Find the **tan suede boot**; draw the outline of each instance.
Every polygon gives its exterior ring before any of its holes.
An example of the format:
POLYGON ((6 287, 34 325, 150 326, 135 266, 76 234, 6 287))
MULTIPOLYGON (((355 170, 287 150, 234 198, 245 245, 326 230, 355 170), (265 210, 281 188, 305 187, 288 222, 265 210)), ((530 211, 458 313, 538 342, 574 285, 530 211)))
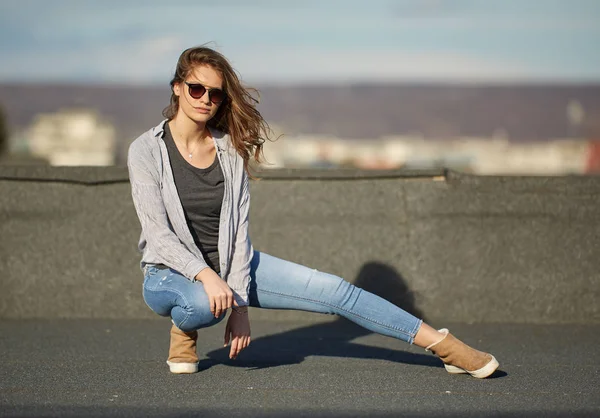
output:
POLYGON ((431 351, 438 356, 442 360, 447 371, 452 374, 467 373, 476 378, 484 378, 490 376, 500 365, 493 355, 476 350, 460 341, 451 334, 446 328, 437 330, 445 335, 443 339, 425 348, 426 350, 431 351))
POLYGON ((193 373, 198 372, 198 361, 199 361, 196 350, 196 344, 198 336, 198 331, 186 332, 182 331, 173 324, 170 333, 170 341, 169 356, 167 362, 172 373, 180 374, 193 373))

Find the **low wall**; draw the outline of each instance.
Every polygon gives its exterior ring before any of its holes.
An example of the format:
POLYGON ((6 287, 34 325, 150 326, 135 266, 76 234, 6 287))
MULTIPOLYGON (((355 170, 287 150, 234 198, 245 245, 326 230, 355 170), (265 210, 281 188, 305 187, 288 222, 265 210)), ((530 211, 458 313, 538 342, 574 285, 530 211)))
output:
MULTIPOLYGON (((341 276, 440 326, 444 321, 538 323, 600 323, 600 177, 481 177, 448 172, 281 171, 264 173, 261 180, 251 182, 251 238, 256 249, 341 276)), ((149 318, 156 317, 141 299, 142 276, 136 247, 140 229, 131 199, 126 168, 0 166, 0 269, 1 275, 0 318, 149 318)), ((254 311, 253 315, 281 318, 314 318, 318 315, 286 311, 254 311)))

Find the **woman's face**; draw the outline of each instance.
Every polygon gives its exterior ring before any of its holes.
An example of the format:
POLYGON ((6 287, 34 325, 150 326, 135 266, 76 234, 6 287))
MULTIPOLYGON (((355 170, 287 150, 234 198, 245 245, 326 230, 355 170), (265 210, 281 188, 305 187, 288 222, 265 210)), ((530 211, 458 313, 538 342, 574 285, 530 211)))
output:
POLYGON ((179 96, 179 108, 178 112, 182 112, 190 119, 198 123, 205 123, 215 116, 220 105, 212 102, 209 96, 209 91, 214 88, 223 90, 223 81, 221 75, 211 67, 205 65, 201 65, 194 68, 183 82, 175 84, 173 90, 175 95, 179 96), (199 98, 195 98, 190 95, 190 89, 186 83, 191 84, 201 84, 206 88, 206 92, 199 98))

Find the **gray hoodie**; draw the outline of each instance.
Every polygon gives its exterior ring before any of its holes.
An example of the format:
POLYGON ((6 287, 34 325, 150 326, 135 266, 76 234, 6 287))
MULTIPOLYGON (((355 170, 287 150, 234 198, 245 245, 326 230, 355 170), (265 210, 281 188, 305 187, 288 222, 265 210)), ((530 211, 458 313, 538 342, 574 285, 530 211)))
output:
MULTIPOLYGON (((138 247, 142 255, 140 266, 143 271, 147 264, 163 264, 179 272, 192 281, 199 272, 208 267, 189 230, 175 184, 166 147, 162 138, 165 120, 157 126, 141 135, 130 145, 127 159, 133 201, 142 229, 138 247)), ((250 265, 253 254, 253 250, 248 234, 248 221, 250 200, 248 178, 243 165, 243 160, 231 143, 229 135, 211 128, 210 132, 213 137, 225 180, 224 195, 220 218, 218 247, 221 266, 221 276, 232 289, 236 302, 241 306, 247 305, 250 277, 250 265)))

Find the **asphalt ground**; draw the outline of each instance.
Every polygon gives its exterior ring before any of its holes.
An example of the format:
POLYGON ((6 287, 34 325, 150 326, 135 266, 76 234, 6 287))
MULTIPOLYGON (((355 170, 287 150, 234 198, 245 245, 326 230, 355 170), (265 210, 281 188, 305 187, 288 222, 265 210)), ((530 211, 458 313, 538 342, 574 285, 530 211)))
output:
POLYGON ((223 348, 224 323, 200 331, 199 348, 201 372, 193 375, 172 375, 166 364, 170 323, 168 319, 144 320, 0 320, 0 417, 297 417, 342 417, 359 416, 382 417, 489 417, 600 416, 600 368, 599 361, 600 325, 432 324, 439 327, 446 326, 458 337, 479 349, 492 352, 500 362, 500 369, 490 379, 480 380, 464 375, 448 375, 436 357, 415 346, 369 332, 344 320, 316 315, 313 322, 269 321, 252 321, 253 343, 234 361, 227 359, 228 349, 223 348))

